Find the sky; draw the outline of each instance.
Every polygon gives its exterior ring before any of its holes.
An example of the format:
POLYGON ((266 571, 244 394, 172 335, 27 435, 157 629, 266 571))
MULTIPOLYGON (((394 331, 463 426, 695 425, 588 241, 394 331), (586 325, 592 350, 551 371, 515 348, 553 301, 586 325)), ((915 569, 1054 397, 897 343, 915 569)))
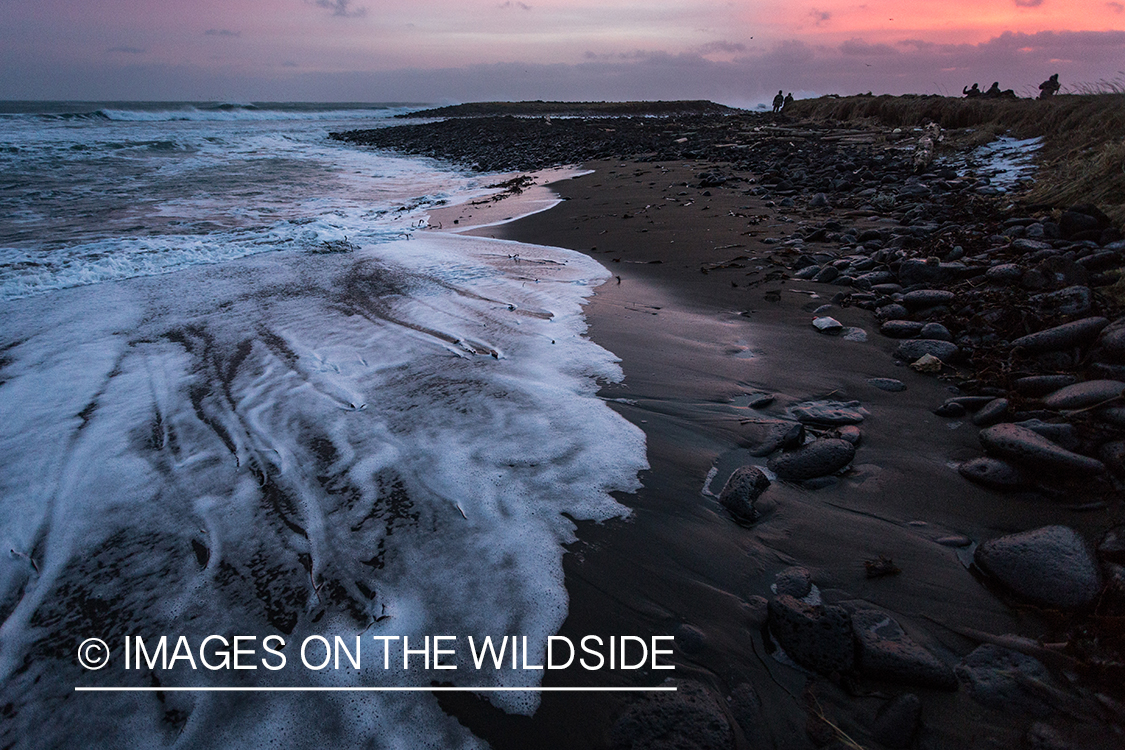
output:
POLYGON ((1023 96, 1036 93, 1039 82, 1056 72, 1065 90, 1088 90, 1107 82, 1125 88, 1125 0, 809 0, 415 0, 0 0, 0 99, 260 101, 350 101, 447 102, 528 99, 563 100, 708 99, 741 107, 767 102, 781 88, 800 97, 873 92, 959 95, 964 85, 997 82, 1023 96))

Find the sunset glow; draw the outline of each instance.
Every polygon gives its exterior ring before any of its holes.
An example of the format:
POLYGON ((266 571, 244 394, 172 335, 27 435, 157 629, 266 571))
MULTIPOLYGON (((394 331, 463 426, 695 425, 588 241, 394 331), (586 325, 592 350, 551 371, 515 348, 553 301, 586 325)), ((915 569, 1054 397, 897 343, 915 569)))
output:
POLYGON ((800 5, 775 1, 659 0, 647 3, 604 3, 576 0, 462 2, 386 0, 246 0, 235 4, 198 0, 170 4, 141 0, 45 0, 36 4, 4 3, 0 8, 0 96, 5 98, 300 99, 371 99, 421 101, 466 98, 711 98, 746 104, 781 86, 807 93, 942 93, 970 82, 998 79, 1018 91, 1057 71, 1067 85, 1087 85, 1119 77, 1125 65, 1125 4, 1100 0, 1011 0, 920 2, 818 0, 800 5))

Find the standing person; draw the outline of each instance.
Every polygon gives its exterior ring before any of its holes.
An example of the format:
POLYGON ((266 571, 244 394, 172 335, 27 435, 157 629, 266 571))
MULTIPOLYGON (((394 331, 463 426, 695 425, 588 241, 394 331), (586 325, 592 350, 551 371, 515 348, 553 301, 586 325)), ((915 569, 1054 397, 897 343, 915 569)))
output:
POLYGON ((786 94, 783 100, 782 111, 785 111, 794 102, 794 98, 791 92, 786 94))
POLYGON ((775 113, 779 112, 784 104, 784 98, 782 90, 779 90, 778 94, 774 97, 773 102, 773 112, 775 113))
POLYGON ((1058 81, 1058 75, 1057 73, 1050 76, 1050 78, 1039 85, 1040 92, 1039 99, 1045 99, 1050 97, 1057 93, 1061 87, 1058 81))

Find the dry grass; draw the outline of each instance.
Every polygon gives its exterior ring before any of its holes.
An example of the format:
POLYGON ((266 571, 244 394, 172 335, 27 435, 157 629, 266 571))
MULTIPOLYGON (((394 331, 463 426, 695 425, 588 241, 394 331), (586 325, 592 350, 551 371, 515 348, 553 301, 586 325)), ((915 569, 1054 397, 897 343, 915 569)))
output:
POLYGON ((1007 131, 1020 138, 1042 137, 1044 144, 1038 156, 1040 168, 1036 187, 1027 195, 1030 201, 1060 206, 1086 202, 1098 204, 1117 224, 1125 223, 1125 94, 1112 84, 1096 87, 1101 93, 1056 96, 1050 99, 983 100, 920 95, 831 97, 793 102, 791 114, 798 117, 821 120, 861 121, 889 127, 914 127, 933 120, 949 131, 973 129, 973 133, 961 134, 957 139, 972 145, 1007 131))

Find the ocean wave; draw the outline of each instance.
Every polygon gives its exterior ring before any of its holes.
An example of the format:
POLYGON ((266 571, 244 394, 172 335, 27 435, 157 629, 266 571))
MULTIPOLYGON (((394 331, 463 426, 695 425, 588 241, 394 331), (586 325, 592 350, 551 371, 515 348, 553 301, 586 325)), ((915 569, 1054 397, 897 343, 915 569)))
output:
MULTIPOLYGON (((574 540, 574 519, 605 520, 628 512, 608 493, 634 490, 645 463, 644 435, 596 397, 596 379, 617 380, 622 374, 613 355, 586 339, 581 303, 609 272, 580 253, 475 238, 433 235, 345 254, 250 258, 224 265, 5 304, 0 311, 0 347, 5 363, 0 401, 0 543, 13 553, 0 555, 0 705, 9 706, 0 737, 4 746, 265 747, 481 747, 428 693, 283 695, 159 693, 77 694, 74 686, 428 686, 434 678, 457 685, 535 686, 543 670, 473 668, 462 650, 457 671, 389 670, 368 651, 374 636, 475 635, 527 634, 541 665, 545 639, 560 627, 569 606, 562 569, 563 545, 574 540), (365 640, 361 669, 212 672, 186 668, 125 670, 120 651, 124 635, 186 637, 195 643, 209 634, 282 635, 291 644, 313 635, 365 640), (112 642, 117 661, 97 673, 80 670, 73 651, 88 636, 112 642)), ((507 710, 527 714, 535 708, 536 695, 516 691, 489 698, 507 710)))

